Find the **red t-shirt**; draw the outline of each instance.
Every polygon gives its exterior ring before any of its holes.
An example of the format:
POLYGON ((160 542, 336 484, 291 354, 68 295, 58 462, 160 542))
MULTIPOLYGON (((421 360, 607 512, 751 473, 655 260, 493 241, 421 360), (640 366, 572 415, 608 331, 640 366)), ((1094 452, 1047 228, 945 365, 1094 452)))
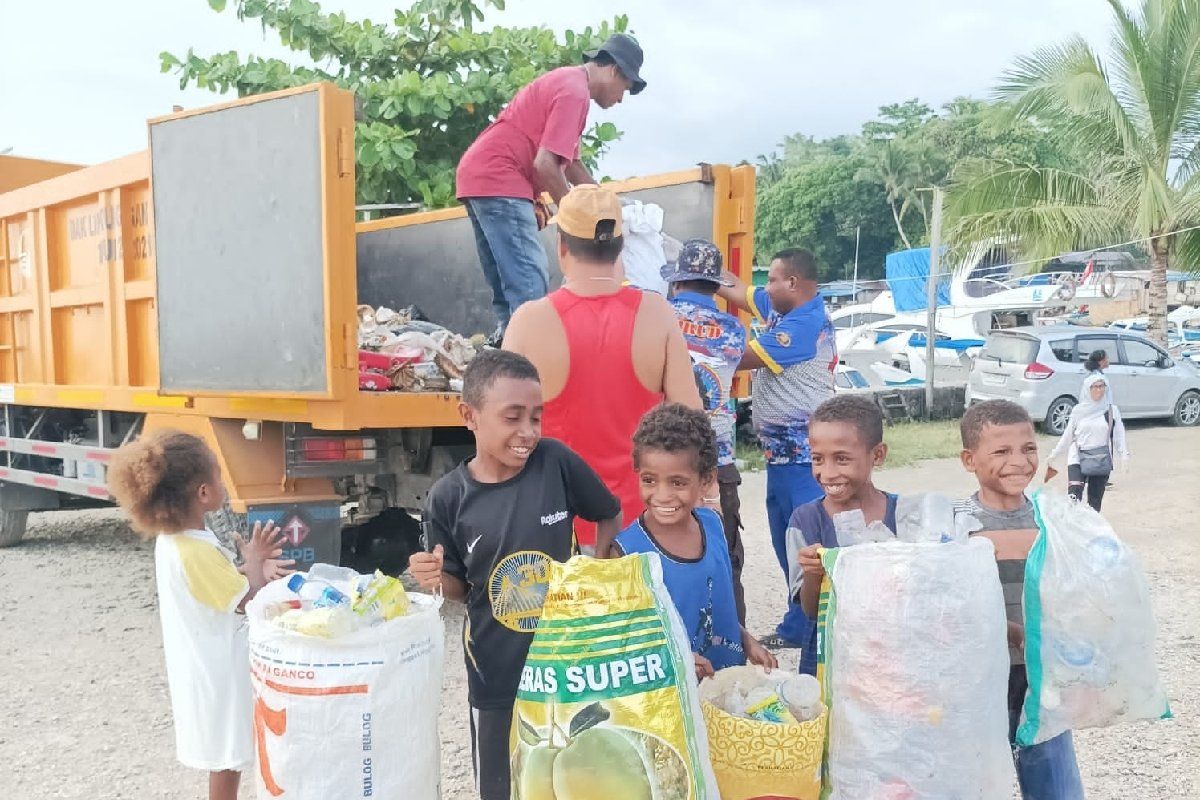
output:
POLYGON ((585 68, 575 66, 559 68, 543 75, 521 89, 493 123, 480 134, 460 160, 455 177, 458 199, 474 197, 506 197, 534 199, 536 183, 532 164, 539 148, 544 148, 568 162, 579 158, 580 138, 586 124, 590 96, 585 68))

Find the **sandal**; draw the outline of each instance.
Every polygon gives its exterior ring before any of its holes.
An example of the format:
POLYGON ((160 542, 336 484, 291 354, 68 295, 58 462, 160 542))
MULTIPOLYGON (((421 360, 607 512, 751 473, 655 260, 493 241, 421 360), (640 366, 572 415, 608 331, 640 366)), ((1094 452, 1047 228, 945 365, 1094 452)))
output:
POLYGON ((791 649, 801 649, 802 645, 794 642, 783 637, 777 633, 773 633, 759 639, 760 644, 769 650, 775 651, 791 649))

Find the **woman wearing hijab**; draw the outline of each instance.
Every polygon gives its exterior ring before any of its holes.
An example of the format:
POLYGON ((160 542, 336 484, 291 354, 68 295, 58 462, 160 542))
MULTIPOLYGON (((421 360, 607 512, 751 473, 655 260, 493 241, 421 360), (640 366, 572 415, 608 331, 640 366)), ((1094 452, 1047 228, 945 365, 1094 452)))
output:
POLYGON ((1088 505, 1099 512, 1108 480, 1113 470, 1115 457, 1120 456, 1123 465, 1129 457, 1124 426, 1118 409, 1112 402, 1105 376, 1100 373, 1089 375, 1085 382, 1080 403, 1073 408, 1064 434, 1048 458, 1046 481, 1050 480, 1059 472, 1052 464, 1067 449, 1068 481, 1068 493, 1077 500, 1081 499, 1086 488, 1088 505))
MULTIPOLYGON (((1098 349, 1091 352, 1084 364, 1087 375, 1081 388, 1080 395, 1081 398, 1087 398, 1087 392, 1086 387, 1088 379, 1095 375, 1103 375, 1105 370, 1109 369, 1110 363, 1106 351, 1102 349, 1098 349)), ((1110 404, 1113 398, 1112 396, 1111 385, 1107 389, 1107 397, 1110 404)))

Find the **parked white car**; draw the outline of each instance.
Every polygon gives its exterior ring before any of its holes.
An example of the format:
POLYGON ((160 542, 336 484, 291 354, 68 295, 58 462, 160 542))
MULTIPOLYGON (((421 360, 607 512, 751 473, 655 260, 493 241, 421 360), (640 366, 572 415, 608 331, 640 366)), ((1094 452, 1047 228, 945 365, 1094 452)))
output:
POLYGON ((1007 399, 1022 405, 1047 433, 1062 435, 1085 376, 1084 362, 1093 351, 1104 349, 1112 365, 1104 372, 1123 418, 1168 418, 1178 426, 1200 425, 1200 367, 1190 360, 1177 360, 1142 335, 1128 330, 1063 325, 1048 327, 1027 327, 991 332, 968 377, 966 405, 993 399, 1007 399))

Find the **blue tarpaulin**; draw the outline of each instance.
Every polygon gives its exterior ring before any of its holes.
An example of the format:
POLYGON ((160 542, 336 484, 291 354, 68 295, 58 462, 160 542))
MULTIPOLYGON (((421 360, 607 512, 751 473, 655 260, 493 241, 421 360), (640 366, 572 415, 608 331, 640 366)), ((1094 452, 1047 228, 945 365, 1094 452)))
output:
MULTIPOLYGON (((927 309, 926 295, 931 253, 930 248, 919 248, 887 254, 885 261, 885 273, 894 301, 897 313, 927 309)), ((948 276, 939 281, 937 289, 937 305, 950 305, 950 291, 948 276)))

